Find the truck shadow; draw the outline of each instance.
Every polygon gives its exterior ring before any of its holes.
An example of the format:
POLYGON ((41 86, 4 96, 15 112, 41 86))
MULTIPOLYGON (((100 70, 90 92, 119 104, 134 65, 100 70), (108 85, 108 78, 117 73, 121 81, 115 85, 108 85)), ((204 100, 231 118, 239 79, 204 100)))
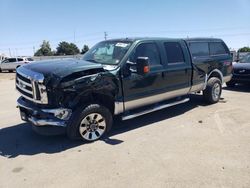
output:
MULTIPOLYGON (((20 155, 34 155, 42 153, 51 154, 61 152, 85 144, 84 142, 80 141, 73 141, 68 139, 65 135, 57 136, 41 136, 32 131, 31 127, 26 123, 16 125, 0 129, 0 156, 8 158, 14 158, 20 155)), ((151 125, 153 123, 173 117, 183 114, 188 111, 198 106, 202 106, 206 105, 202 100, 202 96, 191 96, 192 100, 185 104, 172 107, 133 119, 132 120, 122 121, 118 119, 115 120, 114 125, 109 135, 101 140, 108 144, 113 145, 121 144, 123 141, 118 139, 112 138, 113 136, 136 129, 146 126, 157 126, 157 124, 151 125)))
MULTIPOLYGON (((198 95, 191 95, 190 98, 191 98, 189 102, 175 106, 170 107, 162 110, 143 115, 133 119, 125 121, 123 121, 119 118, 118 117, 115 121, 115 126, 112 130, 109 135, 110 137, 116 135, 145 126, 148 126, 156 122, 172 118, 183 114, 189 111, 194 108, 198 107, 199 106, 207 106, 207 104, 203 102, 203 97, 198 95)), ((154 126, 158 126, 155 123, 154 126)))

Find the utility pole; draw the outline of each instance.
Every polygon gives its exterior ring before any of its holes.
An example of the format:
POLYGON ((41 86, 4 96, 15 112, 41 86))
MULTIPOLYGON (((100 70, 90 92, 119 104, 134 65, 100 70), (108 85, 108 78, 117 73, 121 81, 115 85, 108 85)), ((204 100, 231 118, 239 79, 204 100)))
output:
POLYGON ((11 53, 11 49, 9 47, 9 56, 12 57, 11 53))
POLYGON ((107 32, 104 32, 104 39, 107 40, 107 36, 108 36, 107 32))

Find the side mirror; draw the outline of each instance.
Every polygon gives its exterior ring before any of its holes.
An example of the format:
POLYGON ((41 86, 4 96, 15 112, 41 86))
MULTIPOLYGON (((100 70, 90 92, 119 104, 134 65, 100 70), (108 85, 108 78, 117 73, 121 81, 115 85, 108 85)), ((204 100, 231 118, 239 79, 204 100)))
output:
POLYGON ((136 61, 136 64, 137 74, 142 75, 144 75, 150 72, 149 64, 149 60, 148 57, 138 57, 136 61))

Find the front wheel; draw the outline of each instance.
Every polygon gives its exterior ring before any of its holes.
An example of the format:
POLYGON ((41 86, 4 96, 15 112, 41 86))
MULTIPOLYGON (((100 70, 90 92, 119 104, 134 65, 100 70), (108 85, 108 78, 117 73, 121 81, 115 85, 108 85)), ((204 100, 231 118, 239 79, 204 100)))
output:
POLYGON ((203 95, 206 102, 210 104, 212 104, 217 103, 220 99, 221 94, 222 90, 222 84, 220 80, 221 79, 215 78, 217 77, 213 77, 209 79, 207 85, 206 89, 203 91, 203 95))
POLYGON ((112 127, 113 119, 112 115, 109 110, 105 107, 101 105, 97 104, 92 104, 81 110, 74 115, 72 123, 67 127, 67 134, 69 138, 73 139, 80 138, 86 141, 91 142, 99 139, 105 135, 111 128, 112 127))

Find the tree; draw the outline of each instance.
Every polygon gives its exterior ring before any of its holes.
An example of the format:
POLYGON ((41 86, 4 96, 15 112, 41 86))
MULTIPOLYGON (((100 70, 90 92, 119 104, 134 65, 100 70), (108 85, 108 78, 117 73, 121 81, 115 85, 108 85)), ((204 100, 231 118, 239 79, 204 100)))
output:
POLYGON ((64 41, 62 43, 61 41, 58 45, 56 54, 59 55, 72 55, 79 54, 80 52, 79 48, 73 43, 69 43, 64 41))
POLYGON ((250 47, 244 47, 242 48, 241 48, 237 51, 240 52, 250 52, 250 47))
POLYGON ((81 51, 81 54, 85 54, 89 49, 88 45, 84 45, 81 51))
POLYGON ((40 49, 39 49, 35 52, 34 56, 50 56, 54 54, 52 53, 49 41, 44 40, 40 47, 40 49))

